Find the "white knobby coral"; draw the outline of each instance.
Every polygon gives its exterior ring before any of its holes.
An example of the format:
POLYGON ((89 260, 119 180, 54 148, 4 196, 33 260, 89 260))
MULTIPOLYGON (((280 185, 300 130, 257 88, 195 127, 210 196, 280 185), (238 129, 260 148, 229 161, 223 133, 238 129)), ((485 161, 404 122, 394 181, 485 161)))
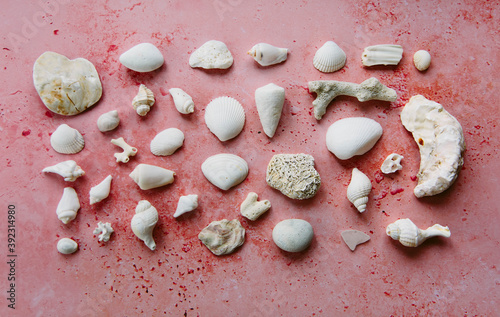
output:
POLYGON ((97 227, 93 232, 94 235, 99 235, 98 237, 99 241, 105 242, 109 241, 111 235, 114 231, 112 228, 110 223, 109 222, 103 223, 104 222, 99 222, 97 225, 97 227))
POLYGON ((255 221, 263 214, 271 208, 271 204, 269 200, 258 201, 258 195, 254 192, 250 192, 246 198, 240 206, 240 210, 242 215, 250 220, 255 221))

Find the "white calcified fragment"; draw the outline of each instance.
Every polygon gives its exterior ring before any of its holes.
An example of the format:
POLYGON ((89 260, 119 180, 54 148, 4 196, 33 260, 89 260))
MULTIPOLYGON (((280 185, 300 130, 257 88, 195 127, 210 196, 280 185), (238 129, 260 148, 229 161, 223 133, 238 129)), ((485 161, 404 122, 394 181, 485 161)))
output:
POLYGON ((119 137, 121 138, 111 140, 111 143, 122 148, 124 152, 120 153, 115 153, 114 155, 116 159, 116 163, 117 162, 127 163, 129 161, 129 157, 137 155, 138 149, 129 145, 124 141, 123 137, 119 137))
POLYGON ((84 146, 84 139, 81 133, 77 130, 71 127, 66 124, 61 124, 52 134, 50 140, 51 147, 57 152, 63 154, 75 154, 83 150, 84 146))
POLYGON ((169 92, 173 99, 176 108, 180 113, 185 114, 193 113, 194 111, 194 103, 192 97, 182 90, 183 89, 177 88, 170 88, 169 92))
POLYGON ((117 110, 113 110, 103 114, 98 118, 97 122, 97 126, 100 132, 105 132, 113 130, 119 125, 120 121, 117 110))
POLYGON ((382 84, 377 78, 372 77, 359 84, 336 81, 313 81, 309 82, 309 91, 317 94, 317 98, 313 101, 314 111, 314 115, 317 120, 320 120, 325 113, 327 107, 334 98, 340 95, 345 95, 355 97, 361 102, 372 100, 378 100, 394 102, 397 98, 397 94, 396 91, 382 84))
POLYGON ((362 213, 366 210, 366 206, 368 201, 368 195, 370 194, 372 187, 371 183, 368 177, 358 169, 354 168, 352 171, 352 175, 350 183, 347 189, 347 197, 350 202, 355 206, 360 213, 362 213))
POLYGON ((57 249, 59 253, 67 255, 76 252, 78 248, 78 243, 73 240, 69 238, 63 238, 58 241, 57 245, 57 249))
POLYGON ((288 252, 299 252, 303 251, 308 248, 312 241, 314 234, 313 229, 310 223, 304 220, 300 219, 288 219, 280 222, 273 228, 272 237, 275 244, 281 249, 288 252))
POLYGON ((44 168, 41 172, 50 173, 54 173, 59 175, 63 177, 65 181, 73 182, 79 177, 85 175, 85 173, 81 167, 77 165, 77 163, 73 160, 66 160, 68 161, 61 162, 55 165, 44 168))
POLYGON ((63 194, 58 204, 56 211, 59 220, 65 224, 67 224, 71 221, 75 219, 78 211, 80 209, 80 205, 78 197, 76 191, 70 187, 65 187, 63 193, 63 194))
POLYGON ((154 95, 152 91, 148 88, 145 85, 141 84, 138 91, 138 94, 133 98, 132 103, 134 110, 136 110, 137 114, 141 116, 145 116, 150 110, 150 108, 154 105, 155 101, 154 95))
POLYGON ((399 45, 387 44, 383 44, 379 45, 370 46, 365 48, 362 54, 362 62, 364 66, 385 65, 397 65, 400 61, 402 57, 403 52, 403 48, 399 45))
POLYGON ((190 194, 192 195, 181 196, 178 201, 177 208, 173 216, 175 218, 176 218, 188 212, 192 211, 198 207, 198 195, 190 194))
POLYGON ((433 101, 427 99, 420 95, 412 96, 400 114, 402 123, 407 130, 412 133, 420 151, 420 167, 417 175, 418 179, 418 184, 414 190, 415 197, 433 196, 440 193, 449 188, 456 179, 464 161, 465 142, 462 128, 459 122, 439 104, 433 101))
POLYGON ((251 48, 247 53, 251 56, 262 66, 268 66, 276 64, 283 62, 287 59, 288 49, 276 47, 272 45, 265 43, 258 43, 251 48))
POLYGON ((129 175, 134 181, 142 190, 146 190, 163 186, 173 183, 174 181, 175 172, 164 168, 152 165, 146 164, 139 164, 129 175))
POLYGON ((159 50, 156 46, 150 43, 141 43, 136 45, 120 55, 119 60, 121 64, 130 69, 137 72, 149 72, 155 70, 159 68, 163 65, 164 61, 163 56, 159 50))
POLYGON ((112 177, 111 175, 108 175, 102 182, 95 186, 90 189, 89 195, 90 203, 91 205, 101 201, 105 199, 109 196, 112 177))
POLYGON ((431 61, 431 57, 430 53, 424 50, 419 50, 414 54, 413 59, 415 67, 420 71, 424 71, 428 69, 430 65, 431 61))
POLYGON ((370 237, 366 234, 360 231, 356 230, 346 230, 341 233, 341 235, 344 241, 351 251, 354 251, 357 246, 370 240, 370 237))
POLYGON ((240 210, 242 215, 250 220, 255 221, 263 214, 271 208, 271 204, 269 200, 258 201, 258 195, 254 192, 250 192, 246 198, 240 206, 240 210))
POLYGON ((99 241, 105 242, 109 241, 111 235, 114 231, 112 228, 110 223, 109 222, 103 223, 104 222, 99 222, 97 225, 97 227, 93 232, 94 235, 99 235, 98 237, 99 241))
POLYGON ((243 244, 245 240, 245 231, 240 222, 236 219, 229 221, 226 219, 218 221, 213 221, 199 233, 198 237, 207 248, 215 255, 223 255, 232 253, 237 248, 243 244))
POLYGON ((145 245, 153 251, 156 249, 156 244, 153 238, 153 231, 158 221, 158 212, 156 208, 152 206, 150 202, 146 200, 141 200, 136 207, 135 213, 131 221, 131 228, 135 235, 141 240, 145 243, 145 245))
POLYGON ((230 67, 233 63, 233 58, 231 54, 226 45, 222 42, 214 40, 210 40, 204 44, 191 54, 189 61, 189 65, 193 68, 199 67, 206 69, 226 69, 230 67))
POLYGON ((450 237, 451 233, 448 227, 444 227, 438 224, 436 224, 424 230, 418 228, 411 220, 407 218, 398 220, 393 223, 389 224, 386 229, 386 234, 392 238, 392 239, 397 240, 403 245, 409 247, 416 247, 420 245, 429 238, 434 237, 441 236, 446 238, 450 237))
POLYGON ((274 135, 280 119, 285 99, 285 89, 272 83, 255 90, 255 101, 261 123, 265 133, 268 137, 272 138, 274 135))
POLYGON ((385 159, 381 166, 381 171, 385 174, 390 174, 402 169, 401 161, 404 157, 396 153, 392 153, 385 159))

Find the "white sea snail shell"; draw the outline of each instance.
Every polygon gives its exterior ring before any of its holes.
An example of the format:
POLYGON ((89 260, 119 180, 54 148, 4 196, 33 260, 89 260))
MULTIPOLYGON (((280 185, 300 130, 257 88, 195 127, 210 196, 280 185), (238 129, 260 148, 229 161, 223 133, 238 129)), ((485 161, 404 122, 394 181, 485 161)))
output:
POLYGON ((192 97, 182 90, 183 89, 177 88, 170 88, 169 92, 173 99, 176 108, 180 113, 185 114, 193 113, 194 111, 194 103, 192 97))
POLYGON ((352 175, 350 183, 347 189, 347 197, 352 204, 357 208, 360 213, 362 213, 366 210, 366 206, 368 201, 368 196, 371 191, 372 187, 371 183, 369 179, 366 175, 356 168, 352 169, 352 175))
POLYGON ((397 240, 403 245, 409 247, 416 247, 420 245, 429 238, 433 237, 440 236, 448 238, 451 234, 449 228, 436 224, 424 230, 418 228, 411 220, 407 218, 398 220, 393 223, 389 224, 386 229, 386 234, 392 238, 392 239, 397 240))
POLYGON ((66 124, 61 124, 52 134, 50 140, 51 145, 54 150, 59 153, 64 154, 75 154, 81 151, 84 147, 84 141, 83 137, 79 131, 71 127, 66 124))
POLYGON ((181 196, 179 199, 176 210, 173 216, 175 218, 176 218, 188 212, 192 211, 198 207, 198 195, 190 194, 192 195, 181 196))
POLYGON ((54 173, 59 175, 63 177, 65 181, 73 182, 81 176, 85 175, 85 173, 81 167, 77 165, 77 163, 73 160, 68 160, 59 163, 55 165, 44 168, 41 172, 50 173, 54 173))
POLYGON ((156 208, 151 205, 149 201, 145 200, 140 200, 136 208, 136 213, 133 217, 131 221, 131 226, 132 230, 137 237, 145 243, 150 249, 154 251, 156 247, 156 244, 152 236, 154 228, 158 220, 158 212, 156 208))
POLYGON ((59 220, 66 224, 75 219, 78 211, 80 209, 80 205, 78 197, 76 191, 70 187, 65 187, 63 193, 63 194, 57 207, 56 212, 59 220))
POLYGON ((313 59, 313 64, 316 69, 320 71, 325 73, 329 73, 337 71, 343 68, 345 64, 346 60, 346 54, 335 42, 331 41, 327 41, 322 47, 317 50, 313 59))
POLYGON ((69 238, 63 238, 58 241, 57 245, 57 249, 59 253, 67 255, 76 252, 78 248, 78 243, 73 240, 69 238))
POLYGON ((275 244, 281 249, 288 252, 299 252, 303 251, 308 248, 313 238, 314 234, 313 229, 309 222, 301 219, 288 219, 280 222, 275 226, 272 232, 272 237, 275 244))
POLYGON ((89 194, 90 203, 91 205, 101 201, 105 199, 109 196, 112 177, 113 176, 109 175, 106 178, 97 185, 91 188, 89 194))
POLYGON ((413 59, 415 67, 420 71, 424 71, 428 69, 430 65, 431 61, 431 57, 430 53, 424 50, 419 50, 414 54, 413 59))
POLYGON ((183 145, 184 139, 184 133, 180 130, 176 128, 170 128, 162 131, 156 135, 153 139, 150 144, 150 149, 152 153, 157 156, 167 156, 171 155, 179 148, 183 145))
POLYGON ((120 121, 117 110, 113 110, 103 114, 98 118, 97 122, 97 126, 100 132, 105 132, 113 130, 119 125, 120 121))
POLYGON ((146 190, 159 187, 170 184, 174 181, 175 172, 168 170, 164 168, 152 165, 146 164, 139 164, 129 175, 136 183, 142 190, 146 190))
POLYGON ((245 112, 243 107, 236 99, 229 97, 218 97, 211 101, 207 106, 205 110, 205 122, 210 131, 221 141, 223 142, 236 137, 243 129, 245 122, 245 112))
POLYGON ((256 62, 257 62, 262 66, 268 66, 276 64, 283 62, 287 59, 288 49, 276 47, 272 45, 265 43, 258 43, 251 48, 247 53, 254 58, 256 62))
POLYGON ((141 116, 145 116, 150 110, 150 108, 154 105, 155 101, 154 95, 152 91, 145 86, 146 85, 141 84, 139 88, 138 94, 133 98, 132 103, 134 110, 136 110, 137 114, 141 116))

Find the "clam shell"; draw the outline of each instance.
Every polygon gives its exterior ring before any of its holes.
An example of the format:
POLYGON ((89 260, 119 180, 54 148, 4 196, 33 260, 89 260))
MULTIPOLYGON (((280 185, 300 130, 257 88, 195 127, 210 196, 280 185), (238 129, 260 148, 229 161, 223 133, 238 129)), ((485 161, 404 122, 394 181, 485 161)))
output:
POLYGON ((164 168, 152 165, 146 164, 139 164, 129 175, 136 183, 142 190, 146 190, 159 187, 170 184, 174 181, 175 172, 168 170, 164 168))
POLYGON ((276 47, 272 45, 265 43, 258 43, 251 48, 247 53, 254 58, 261 66, 268 66, 276 64, 283 62, 287 59, 288 49, 276 47))
POLYGON ((159 68, 163 65, 164 61, 163 56, 157 47, 150 43, 140 43, 123 53, 119 58, 120 63, 126 67, 134 71, 139 72, 149 72, 159 68))
POLYGON ((75 219, 78 211, 80 209, 80 205, 78 197, 76 191, 70 187, 65 187, 63 193, 63 194, 58 204, 56 211, 59 220, 65 224, 66 224, 75 219))
POLYGON ((201 168, 204 175, 212 184, 223 190, 227 190, 237 185, 245 180, 248 174, 248 166, 245 160, 236 155, 230 154, 217 154, 206 159, 202 165, 201 168))
POLYGON ((194 103, 192 97, 182 90, 183 89, 177 88, 170 88, 169 92, 173 99, 176 108, 180 113, 185 114, 193 113, 194 111, 194 103))
POLYGON ((255 90, 255 101, 261 123, 264 131, 267 136, 271 138, 274 136, 277 127, 280 120, 285 99, 285 89, 272 83, 255 90))
POLYGON ((366 175, 356 168, 352 169, 352 175, 350 183, 347 189, 347 197, 350 202, 357 208, 360 213, 363 213, 366 209, 366 205, 368 201, 368 196, 371 191, 372 187, 371 183, 369 179, 366 175))
POLYGON ((171 128, 164 130, 157 134, 153 139, 150 144, 150 149, 153 154, 159 156, 167 156, 171 155, 179 148, 183 145, 184 139, 184 135, 182 131, 176 128, 171 128))
POLYGON ((136 208, 136 213, 133 217, 131 221, 131 226, 132 230, 136 236, 140 239, 152 250, 156 250, 156 244, 152 236, 153 232, 155 226, 158 221, 158 213, 157 209, 150 204, 148 200, 140 200, 136 208))
POLYGON ((280 222, 275 226, 272 233, 272 237, 275 244, 281 249, 288 252, 299 252, 303 251, 308 248, 311 242, 314 235, 313 229, 309 222, 301 219, 288 219, 280 222))
POLYGON ((57 245, 57 249, 59 253, 67 255, 67 254, 71 254, 77 251, 78 247, 78 243, 73 240, 69 238, 63 238, 58 241, 57 245))
POLYGON ((134 109, 140 116, 144 116, 149 112, 151 107, 154 105, 155 101, 154 95, 152 91, 145 86, 146 85, 141 84, 139 88, 138 93, 133 99, 132 101, 132 105, 134 109))
POLYGON ((231 54, 226 45, 222 42, 214 40, 210 40, 204 44, 192 53, 189 59, 189 65, 193 68, 199 67, 206 69, 226 69, 230 67, 233 63, 233 58, 231 54))
POLYGON ((362 62, 364 66, 385 65, 397 65, 400 61, 402 57, 403 52, 403 48, 399 45, 387 44, 383 44, 379 45, 370 46, 365 48, 362 54, 362 62))
POLYGON ((322 47, 318 49, 313 59, 313 64, 315 68, 322 72, 329 73, 337 71, 343 68, 345 64, 346 60, 346 54, 335 42, 331 41, 327 41, 322 47))
POLYGON ((105 132, 113 130, 119 125, 120 121, 117 110, 113 110, 103 114, 98 118, 97 122, 97 126, 100 132, 105 132))
POLYGON ((242 131, 245 123, 245 112, 241 104, 236 99, 229 97, 218 97, 210 102, 205 109, 205 122, 210 131, 218 137, 222 141, 226 141, 235 137, 242 131))
POLYGON ((424 50, 419 50, 414 54, 413 59, 415 67, 420 71, 424 71, 428 69, 430 65, 431 61, 431 57, 430 53, 424 50))
POLYGON ((232 253, 237 248, 243 244, 245 240, 245 231, 240 222, 236 219, 229 221, 226 219, 218 221, 213 221, 199 233, 198 237, 211 252, 216 255, 223 255, 232 253))
POLYGON ((52 134, 50 140, 51 145, 54 150, 59 153, 64 154, 74 154, 80 152, 84 147, 84 141, 83 137, 79 131, 65 124, 61 124, 52 134))

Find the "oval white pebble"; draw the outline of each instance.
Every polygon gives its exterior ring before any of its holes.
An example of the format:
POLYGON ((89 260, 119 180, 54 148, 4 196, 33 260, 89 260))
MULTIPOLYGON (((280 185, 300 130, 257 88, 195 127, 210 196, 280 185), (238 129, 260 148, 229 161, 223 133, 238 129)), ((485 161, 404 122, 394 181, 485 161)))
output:
POLYGON ((63 238, 59 240, 57 244, 57 250, 62 254, 71 254, 75 252, 78 248, 78 243, 73 240, 69 238, 63 238))
POLYGON ((300 252, 306 249, 310 244, 314 235, 312 226, 306 221, 301 219, 288 219, 280 222, 274 227, 272 235, 274 243, 281 249, 288 252, 300 252))

